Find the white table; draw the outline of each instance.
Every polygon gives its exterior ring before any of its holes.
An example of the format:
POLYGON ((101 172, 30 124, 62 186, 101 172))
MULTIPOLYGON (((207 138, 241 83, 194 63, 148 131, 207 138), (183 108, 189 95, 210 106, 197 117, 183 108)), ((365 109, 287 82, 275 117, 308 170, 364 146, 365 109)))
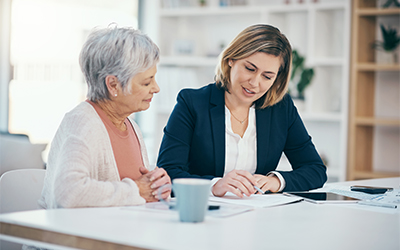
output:
MULTIPOLYGON (((122 207, 71 209, 40 210, 6 214, 0 215, 0 238, 22 243, 33 243, 39 246, 46 246, 55 249, 70 249, 65 247, 89 249, 175 249, 295 249, 391 249, 396 250, 400 249, 400 209, 380 208, 358 205, 342 205, 315 204, 304 202, 268 208, 259 208, 252 211, 226 218, 207 217, 203 223, 192 224, 179 222, 177 214, 121 208, 122 207), (50 243, 59 245, 48 245, 50 243)), ((344 185, 361 184, 388 186, 399 188, 400 178, 387 178, 374 180, 340 183, 344 185)))

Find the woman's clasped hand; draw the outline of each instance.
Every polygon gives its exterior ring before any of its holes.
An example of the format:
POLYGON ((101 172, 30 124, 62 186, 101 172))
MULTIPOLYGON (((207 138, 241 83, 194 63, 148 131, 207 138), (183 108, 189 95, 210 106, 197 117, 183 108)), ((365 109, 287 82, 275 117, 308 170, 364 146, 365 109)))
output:
POLYGON ((158 195, 158 189, 162 186, 172 183, 170 178, 164 169, 156 167, 154 170, 150 171, 144 167, 142 167, 139 169, 142 176, 135 181, 139 188, 140 196, 146 199, 147 202, 153 202, 157 201, 161 199, 167 199, 171 192, 171 188, 169 187, 164 188, 160 198, 158 195))

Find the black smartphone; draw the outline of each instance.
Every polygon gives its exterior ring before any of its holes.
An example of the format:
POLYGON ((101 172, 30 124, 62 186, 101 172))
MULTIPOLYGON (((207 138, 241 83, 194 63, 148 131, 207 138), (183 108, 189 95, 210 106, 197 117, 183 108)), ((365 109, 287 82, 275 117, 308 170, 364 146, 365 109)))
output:
POLYGON ((383 194, 389 191, 393 190, 393 188, 382 187, 366 186, 356 185, 354 185, 350 187, 350 190, 353 191, 362 192, 370 194, 383 194))

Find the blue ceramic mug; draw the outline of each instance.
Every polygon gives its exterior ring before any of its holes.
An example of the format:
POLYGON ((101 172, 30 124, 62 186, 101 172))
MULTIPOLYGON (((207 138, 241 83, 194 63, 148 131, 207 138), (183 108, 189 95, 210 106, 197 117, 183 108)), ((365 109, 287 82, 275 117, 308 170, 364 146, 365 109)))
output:
MULTIPOLYGON (((200 222, 204 221, 205 216, 208 206, 208 202, 210 194, 211 181, 206 179, 192 178, 178 178, 173 180, 172 185, 165 185, 159 188, 158 194, 161 194, 164 188, 170 186, 174 192, 177 201, 175 207, 178 210, 179 214, 180 221, 185 222, 200 222)), ((167 201, 161 199, 161 201, 170 205, 167 201)))

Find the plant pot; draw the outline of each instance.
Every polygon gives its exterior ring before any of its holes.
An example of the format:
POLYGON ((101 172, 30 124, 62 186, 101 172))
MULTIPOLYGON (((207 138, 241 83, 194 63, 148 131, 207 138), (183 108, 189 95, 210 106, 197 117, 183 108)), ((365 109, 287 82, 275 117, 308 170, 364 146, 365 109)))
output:
POLYGON ((398 62, 398 55, 397 50, 393 51, 390 51, 378 50, 376 56, 376 62, 380 64, 397 64, 398 62))

